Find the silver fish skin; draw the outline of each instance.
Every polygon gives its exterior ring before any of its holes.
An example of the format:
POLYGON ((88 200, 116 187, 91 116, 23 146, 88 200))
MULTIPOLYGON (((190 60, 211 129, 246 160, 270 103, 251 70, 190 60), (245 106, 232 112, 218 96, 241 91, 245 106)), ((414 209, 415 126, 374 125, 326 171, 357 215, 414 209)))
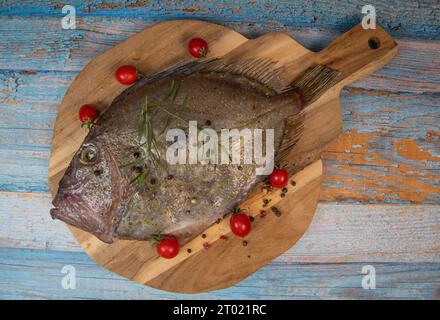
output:
POLYGON ((148 240, 157 234, 181 237, 194 237, 227 213, 246 197, 261 177, 256 175, 256 164, 168 164, 165 158, 166 150, 170 143, 165 140, 168 128, 187 129, 188 121, 195 121, 204 128, 209 127, 218 132, 222 129, 245 128, 274 129, 275 147, 277 151, 281 147, 284 131, 284 119, 299 114, 303 107, 302 95, 295 89, 279 94, 257 81, 240 75, 218 72, 196 72, 188 74, 171 74, 150 82, 139 83, 118 96, 97 121, 74 156, 64 176, 60 182, 58 192, 53 202, 52 216, 93 234, 104 242, 111 243, 113 238, 140 240, 148 240), (156 151, 161 155, 156 158, 147 158, 143 167, 128 165, 145 158, 145 154, 135 147, 139 144, 139 118, 147 100, 156 151), (179 90, 172 104, 163 105, 164 97, 169 97, 171 88, 178 86, 179 90), (144 177, 141 187, 135 178, 144 172, 144 177), (87 162, 89 152, 93 160, 87 162))

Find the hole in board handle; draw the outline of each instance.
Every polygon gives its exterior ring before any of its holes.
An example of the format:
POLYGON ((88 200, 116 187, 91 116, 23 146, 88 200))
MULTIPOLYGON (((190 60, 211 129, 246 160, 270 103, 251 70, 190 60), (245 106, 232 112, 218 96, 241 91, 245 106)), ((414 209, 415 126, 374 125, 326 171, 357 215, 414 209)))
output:
POLYGON ((377 38, 371 38, 368 40, 368 44, 369 48, 374 50, 379 48, 380 46, 380 40, 377 38))

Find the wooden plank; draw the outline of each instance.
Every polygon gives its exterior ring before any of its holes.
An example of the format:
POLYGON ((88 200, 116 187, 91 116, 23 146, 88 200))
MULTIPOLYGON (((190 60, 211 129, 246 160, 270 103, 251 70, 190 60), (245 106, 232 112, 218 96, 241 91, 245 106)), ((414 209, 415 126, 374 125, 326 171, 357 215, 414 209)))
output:
MULTIPOLYGON (((60 20, 52 17, 28 17, 24 19, 17 17, 3 17, 0 21, 0 69, 11 70, 24 70, 79 71, 94 57, 135 33, 157 22, 156 20, 130 19, 102 16, 78 18, 78 26, 76 30, 61 30, 60 25, 60 20)), ((440 92, 440 65, 439 60, 440 45, 439 41, 428 41, 419 39, 403 38, 397 38, 400 48, 398 55, 384 68, 366 78, 351 85, 353 87, 391 91, 428 92, 440 92)), ((329 44, 341 31, 345 31, 349 27, 336 31, 308 29, 302 30, 294 26, 286 25, 276 27, 270 24, 250 25, 244 22, 225 22, 221 24, 252 38, 271 31, 279 31, 286 32, 307 48, 315 51, 319 51, 329 44)))
MULTIPOLYGON (((412 203, 431 204, 440 204, 438 185, 440 170, 439 151, 440 127, 440 96, 435 94, 397 93, 355 89, 351 88, 342 92, 341 103, 344 125, 344 134, 338 141, 328 148, 324 156, 324 188, 321 194, 321 200, 344 202, 395 203, 408 204, 412 203)), ((0 71, 0 78, 4 87, 0 91, 0 158, 2 165, 0 169, 0 191, 47 192, 47 165, 49 156, 53 122, 56 116, 57 105, 73 79, 74 73, 66 72, 40 72, 32 73, 12 71, 0 71)))
MULTIPOLYGON (((356 263, 365 261, 376 262, 440 262, 440 206, 367 205, 340 205, 320 203, 311 225, 301 240, 291 249, 276 260, 283 263, 295 262, 302 263, 356 263)), ((50 218, 49 213, 51 199, 50 194, 0 193, 0 247, 17 248, 42 249, 82 252, 82 250, 68 230, 65 224, 50 218)))
POLYGON ((205 294, 189 295, 169 293, 142 286, 113 274, 97 266, 85 253, 44 250, 14 249, 0 248, 0 299, 233 299, 315 299, 319 298, 332 299, 439 299, 440 277, 440 263, 369 263, 345 264, 319 264, 285 263, 277 260, 233 287, 205 294), (376 290, 364 290, 361 286, 363 265, 374 265, 376 272, 376 290), (76 290, 66 290, 62 288, 61 283, 63 275, 60 270, 66 265, 75 266, 76 276, 76 290))
MULTIPOLYGON (((429 95, 395 94, 349 90, 341 100, 344 122, 344 134, 336 141, 329 146, 323 156, 325 177, 320 199, 326 201, 350 201, 376 203, 405 203, 409 204, 432 203, 439 203, 440 197, 440 120, 439 101, 433 103, 429 95)), ((438 100, 439 95, 433 95, 434 100, 438 100)))
MULTIPOLYGON (((251 1, 240 0, 232 2, 228 1, 197 1, 173 2, 129 0, 95 1, 87 1, 73 0, 68 3, 75 6, 77 15, 86 16, 100 16, 132 18, 145 18, 167 20, 173 19, 190 18, 208 19, 213 22, 227 22, 258 23, 261 27, 270 26, 284 27, 284 25, 314 28, 336 29, 340 31, 348 29, 361 20, 363 16, 361 10, 365 2, 358 0, 335 4, 331 1, 322 1, 318 2, 281 0, 273 1, 265 1, 261 0, 251 1)), ((438 24, 439 9, 437 0, 426 0, 422 2, 404 2, 397 0, 383 1, 372 3, 376 9, 378 23, 384 25, 392 35, 410 35, 427 38, 439 38, 440 28, 438 24)), ((0 3, 0 15, 48 15, 61 17, 63 4, 55 0, 43 0, 36 3, 24 1, 6 2, 0 3)))

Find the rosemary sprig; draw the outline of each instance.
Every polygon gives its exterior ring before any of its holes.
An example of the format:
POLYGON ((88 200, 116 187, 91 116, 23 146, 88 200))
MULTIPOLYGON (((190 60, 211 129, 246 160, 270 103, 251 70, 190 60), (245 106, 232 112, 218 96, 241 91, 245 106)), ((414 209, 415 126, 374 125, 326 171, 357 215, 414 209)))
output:
MULTIPOLYGON (((186 124, 187 124, 187 120, 183 119, 181 116, 190 98, 186 95, 182 102, 178 107, 177 115, 166 108, 169 106, 173 106, 180 90, 180 85, 172 81, 169 89, 164 98, 158 101, 150 102, 147 96, 145 97, 145 101, 138 120, 137 129, 138 144, 132 147, 131 152, 139 152, 139 159, 137 159, 128 163, 121 165, 120 168, 129 167, 137 167, 141 169, 141 172, 136 175, 130 182, 130 184, 135 183, 138 185, 141 190, 145 190, 146 182, 145 184, 146 177, 150 164, 156 167, 161 166, 160 158, 161 154, 156 140, 154 135, 152 121, 153 115, 159 111, 161 111, 167 114, 166 122, 159 135, 162 135, 168 127, 172 118, 174 118, 186 124), (150 112, 151 106, 158 108, 152 112, 153 114, 150 112)), ((197 131, 199 132, 204 129, 198 125, 197 125, 197 131)), ((225 150, 224 146, 220 143, 220 147, 225 150)), ((232 157, 229 155, 230 161, 232 157)))
POLYGON ((135 176, 129 183, 130 184, 136 183, 136 184, 142 192, 143 191, 145 190, 146 183, 145 182, 146 175, 145 172, 142 171, 142 172, 135 176))

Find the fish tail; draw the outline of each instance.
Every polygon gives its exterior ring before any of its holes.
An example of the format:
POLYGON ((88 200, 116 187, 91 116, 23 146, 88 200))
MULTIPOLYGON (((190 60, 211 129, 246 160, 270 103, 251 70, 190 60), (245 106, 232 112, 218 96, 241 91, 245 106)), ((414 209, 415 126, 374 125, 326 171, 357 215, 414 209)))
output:
POLYGON ((332 69, 324 65, 318 65, 313 66, 309 68, 297 79, 289 86, 295 88, 297 92, 299 92, 304 106, 307 105, 319 97, 336 83, 338 77, 341 73, 340 71, 332 69))

